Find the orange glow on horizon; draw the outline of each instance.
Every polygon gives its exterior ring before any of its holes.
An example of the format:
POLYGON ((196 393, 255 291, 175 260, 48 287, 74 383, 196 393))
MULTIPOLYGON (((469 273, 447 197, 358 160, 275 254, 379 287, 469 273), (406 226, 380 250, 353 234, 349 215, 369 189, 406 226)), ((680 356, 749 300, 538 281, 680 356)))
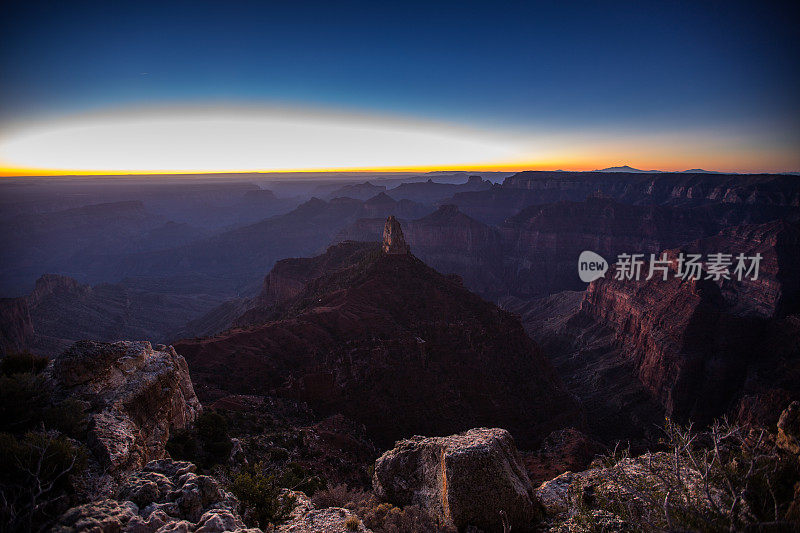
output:
POLYGON ((542 127, 528 131, 483 130, 424 120, 307 108, 173 107, 96 112, 7 127, 0 134, 0 176, 59 176, 186 175, 267 173, 271 174, 357 172, 505 171, 538 170, 586 171, 626 165, 643 170, 680 171, 695 168, 724 172, 783 172, 800 170, 800 154, 785 142, 776 144, 728 132, 689 130, 659 131, 555 130, 542 127))

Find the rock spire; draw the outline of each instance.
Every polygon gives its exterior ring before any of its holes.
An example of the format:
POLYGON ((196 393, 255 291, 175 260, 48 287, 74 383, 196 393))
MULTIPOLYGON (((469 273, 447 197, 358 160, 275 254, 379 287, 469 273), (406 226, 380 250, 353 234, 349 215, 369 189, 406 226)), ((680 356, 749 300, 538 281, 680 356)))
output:
POLYGON ((400 224, 393 215, 388 217, 384 227, 382 245, 382 249, 384 253, 398 255, 409 254, 410 248, 406 242, 400 224))

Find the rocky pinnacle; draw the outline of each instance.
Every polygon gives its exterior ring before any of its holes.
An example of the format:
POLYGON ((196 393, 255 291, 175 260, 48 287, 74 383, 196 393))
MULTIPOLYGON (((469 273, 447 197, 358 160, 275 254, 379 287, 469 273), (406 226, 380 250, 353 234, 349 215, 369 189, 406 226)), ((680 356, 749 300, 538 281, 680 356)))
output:
POLYGON ((384 227, 382 246, 383 251, 388 254, 402 255, 410 253, 410 247, 406 242, 400 224, 393 215, 388 217, 384 227))

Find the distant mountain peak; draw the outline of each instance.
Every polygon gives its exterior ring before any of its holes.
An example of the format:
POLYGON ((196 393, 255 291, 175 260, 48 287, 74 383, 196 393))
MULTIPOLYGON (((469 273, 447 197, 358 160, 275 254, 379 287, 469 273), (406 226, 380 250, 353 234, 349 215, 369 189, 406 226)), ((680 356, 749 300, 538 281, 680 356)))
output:
POLYGON ((656 170, 642 170, 631 167, 627 165, 615 167, 607 167, 609 168, 595 170, 594 172, 617 172, 640 173, 659 173, 662 171, 656 170))
POLYGON ((396 203, 396 201, 385 192, 381 192, 376 195, 368 199, 365 203, 372 203, 385 202, 396 203))
POLYGON ((719 174, 722 172, 715 171, 711 171, 698 168, 694 168, 696 169, 690 169, 682 171, 682 173, 696 173, 701 174, 699 173, 708 174, 719 174))

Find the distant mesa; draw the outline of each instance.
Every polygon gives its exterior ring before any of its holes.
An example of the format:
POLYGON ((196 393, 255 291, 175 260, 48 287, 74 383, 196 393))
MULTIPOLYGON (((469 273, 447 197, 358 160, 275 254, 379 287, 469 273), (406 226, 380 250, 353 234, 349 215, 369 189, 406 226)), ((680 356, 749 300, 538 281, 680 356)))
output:
MULTIPOLYGON (((670 173, 670 171, 654 170, 642 170, 631 167, 625 164, 624 166, 612 167, 594 170, 593 172, 616 173, 670 173)), ((677 172, 677 173, 692 174, 721 174, 719 171, 712 171, 696 168, 677 172)))
POLYGON ((706 174, 722 174, 720 173, 722 172, 706 170, 697 168, 695 169, 690 169, 682 171, 682 173, 687 173, 706 174))
POLYGON ((615 172, 626 173, 658 173, 663 172, 658 170, 642 170, 631 167, 627 165, 616 167, 610 167, 608 168, 595 170, 594 172, 607 172, 611 173, 615 172))
POLYGON ((405 255, 410 253, 410 247, 406 242, 400 224, 393 215, 388 217, 384 227, 382 247, 384 253, 392 255, 405 255))

